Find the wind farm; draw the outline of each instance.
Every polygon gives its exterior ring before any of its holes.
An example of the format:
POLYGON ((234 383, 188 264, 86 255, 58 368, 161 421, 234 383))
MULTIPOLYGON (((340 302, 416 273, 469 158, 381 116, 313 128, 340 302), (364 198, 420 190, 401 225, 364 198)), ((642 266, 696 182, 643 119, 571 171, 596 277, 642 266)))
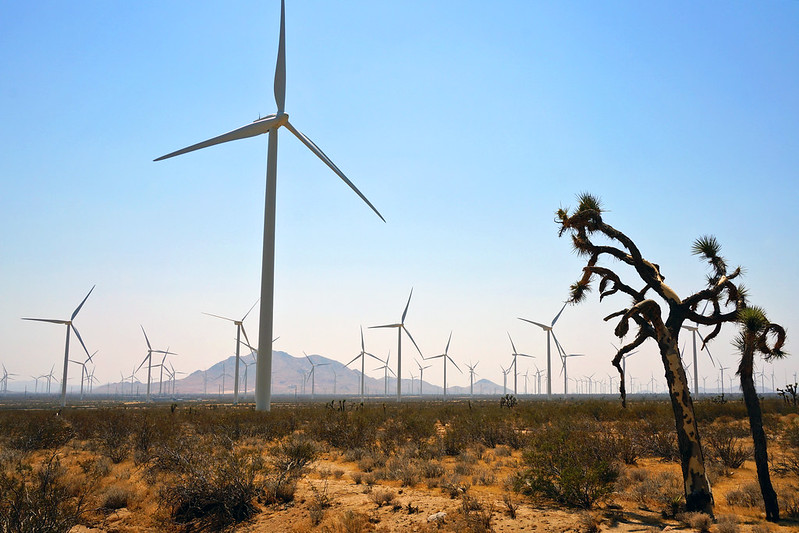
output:
MULTIPOLYGON (((519 477, 506 500, 495 490, 530 466, 549 431, 593 429, 584 442, 608 429, 676 441, 671 457, 658 457, 653 446, 621 467, 619 476, 663 459, 683 490, 680 510, 719 516, 757 512, 727 503, 725 481, 714 479, 718 440, 704 435, 737 423, 736 443, 753 450, 734 473, 749 482, 762 475, 763 442, 780 447, 770 463, 780 498, 788 489, 780 467, 795 406, 799 366, 790 346, 797 323, 789 269, 799 253, 793 243, 799 114, 797 62, 799 10, 794 5, 730 6, 603 5, 436 3, 309 4, 285 0, 229 5, 99 6, 80 1, 70 6, 6 5, 0 55, 4 193, 0 200, 4 231, 0 315, 0 418, 16 429, 0 436, 0 448, 38 445, 23 426, 54 432, 46 447, 2 455, 20 463, 8 480, 36 482, 24 472, 44 472, 42 449, 77 472, 72 454, 82 438, 94 460, 114 449, 149 478, 176 441, 203 451, 207 465, 264 465, 255 509, 292 503, 296 527, 338 529, 345 512, 371 508, 366 523, 397 531, 418 519, 463 532, 480 517, 514 531, 513 514, 545 522, 530 502, 539 497, 555 510, 566 503, 519 477), (326 488, 379 486, 384 470, 397 476, 377 489, 398 490, 393 504, 353 495, 360 508, 326 506, 326 488), (270 477, 281 452, 325 449, 281 479, 270 477), (417 504, 412 498, 438 491, 462 506, 417 504), (658 423, 626 426, 629 411, 642 422, 648 408, 657 411, 658 423), (406 510, 404 526, 384 512, 393 505, 406 510), (278 503, 281 488, 299 489, 298 498, 278 503), (115 427, 126 427, 126 438, 109 445, 115 427), (145 431, 154 420, 159 429, 151 446, 145 431), (474 454, 474 466, 453 465, 474 454), (745 323, 745 310, 764 311, 745 323), (436 482, 423 477, 442 466, 436 482), (290 448, 306 436, 315 444, 290 448), (211 440, 228 438, 226 452, 211 440)), ((160 478, 121 504, 139 514, 156 506, 170 517, 155 527, 195 527, 206 519, 170 515, 182 505, 151 499, 171 494, 160 478)), ((107 529, 110 511, 80 511, 85 524, 107 529)), ((107 479, 88 500, 92 509, 112 509, 100 497, 111 490, 107 479)), ((188 469, 162 478, 195 486, 188 469)), ((776 525, 772 499, 764 487, 761 506, 776 525)), ((257 528, 284 530, 261 514, 257 528)), ((125 486, 122 466, 105 470, 125 486)), ((585 505, 608 511, 609 498, 585 505)), ((638 502, 657 516, 655 501, 638 502)), ((625 514, 634 495, 621 494, 625 514)), ((676 527, 676 510, 661 526, 676 527)))

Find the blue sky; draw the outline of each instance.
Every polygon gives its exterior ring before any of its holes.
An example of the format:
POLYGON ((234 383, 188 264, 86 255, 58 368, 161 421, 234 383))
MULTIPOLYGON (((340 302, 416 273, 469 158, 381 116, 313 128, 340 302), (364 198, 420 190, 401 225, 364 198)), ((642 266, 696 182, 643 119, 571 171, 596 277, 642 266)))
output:
MULTIPOLYGON (((508 330, 521 350, 545 359, 545 335, 515 319, 551 320, 583 266, 553 223, 553 212, 583 190, 601 195, 609 211, 606 220, 635 239, 647 257, 658 263, 681 297, 701 288, 706 268, 689 253, 694 237, 716 234, 729 261, 747 267, 746 283, 773 320, 795 332, 796 201, 799 160, 799 5, 795 3, 691 2, 288 2, 287 6, 287 109, 293 123, 323 149, 387 218, 385 225, 299 141, 281 131, 278 164, 275 330, 282 337, 274 347, 298 356, 303 350, 347 362, 359 349, 358 328, 398 320, 411 286, 415 288, 407 323, 426 355, 440 354, 453 330, 451 353, 457 362, 480 361, 479 375, 501 383, 499 365, 509 362, 508 330)), ((76 322, 90 350, 100 349, 96 373, 103 381, 116 379, 145 356, 141 323, 155 345, 180 353, 174 364, 188 371, 207 367, 233 351, 234 327, 201 314, 243 315, 259 295, 266 136, 226 144, 154 164, 154 157, 227 131, 274 111, 273 82, 279 15, 278 1, 222 4, 187 2, 77 2, 0 2, 0 181, 0 343, 0 359, 12 373, 41 375, 62 361, 63 332, 54 326, 19 321, 22 316, 67 318, 93 284, 98 285, 76 322)), ((563 312, 557 335, 568 351, 586 353, 569 375, 610 373, 612 327, 600 319, 626 303, 618 299, 599 304, 594 300, 563 312)), ((627 368, 643 380, 664 375, 653 344, 627 368)), ((367 331, 367 348, 380 356, 397 347, 392 332, 367 331)), ((736 364, 729 329, 710 348, 726 367, 736 364)), ((773 366, 778 387, 799 368, 793 358, 773 366)), ((257 333, 257 309, 247 321, 248 332, 257 333)), ((450 383, 468 384, 468 375, 449 374, 450 383)), ((424 376, 438 383, 440 368, 424 376)))

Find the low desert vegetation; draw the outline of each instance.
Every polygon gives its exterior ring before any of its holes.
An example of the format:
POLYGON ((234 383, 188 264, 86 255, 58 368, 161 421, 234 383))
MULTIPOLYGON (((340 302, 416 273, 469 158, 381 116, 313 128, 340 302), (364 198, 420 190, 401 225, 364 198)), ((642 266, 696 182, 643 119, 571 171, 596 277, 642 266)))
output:
MULTIPOLYGON (((281 513, 303 510, 295 530, 342 531, 391 531, 390 521, 401 516, 418 524, 419 531, 492 531, 500 521, 523 524, 535 509, 564 509, 574 517, 573 530, 596 531, 640 513, 697 531, 736 531, 741 525, 712 519, 704 514, 686 512, 671 410, 667 402, 649 401, 632 402, 625 410, 613 401, 517 401, 511 408, 497 400, 440 403, 368 404, 341 411, 308 404, 277 406, 268 414, 249 409, 204 405, 90 408, 57 411, 0 409, 0 489, 0 531, 68 531, 77 524, 98 528, 127 509, 144 531, 217 531, 255 520, 267 509, 281 513), (343 507, 340 498, 343 490, 362 499, 359 505, 343 507), (421 494, 427 494, 447 510, 426 508, 421 494)), ((713 481, 733 479, 751 464, 751 447, 746 432, 746 410, 737 402, 697 401, 713 481)), ((787 521, 799 519, 799 417, 793 404, 774 398, 763 402, 764 418, 775 452, 772 460, 782 516, 787 521)), ((750 478, 714 495, 730 514, 745 513, 756 518, 764 506, 755 479, 750 478)))

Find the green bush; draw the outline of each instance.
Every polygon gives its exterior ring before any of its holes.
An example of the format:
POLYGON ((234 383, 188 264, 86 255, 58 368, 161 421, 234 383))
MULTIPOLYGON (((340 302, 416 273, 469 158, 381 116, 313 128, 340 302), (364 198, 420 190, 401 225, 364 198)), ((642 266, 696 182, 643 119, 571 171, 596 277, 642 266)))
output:
POLYGON ((612 450, 608 450, 597 433, 583 429, 576 429, 572 427, 548 427, 541 431, 533 440, 530 447, 524 451, 523 458, 527 469, 517 476, 514 483, 514 489, 528 495, 542 496, 567 506, 587 509, 610 494, 619 475, 619 468, 615 461, 612 450))

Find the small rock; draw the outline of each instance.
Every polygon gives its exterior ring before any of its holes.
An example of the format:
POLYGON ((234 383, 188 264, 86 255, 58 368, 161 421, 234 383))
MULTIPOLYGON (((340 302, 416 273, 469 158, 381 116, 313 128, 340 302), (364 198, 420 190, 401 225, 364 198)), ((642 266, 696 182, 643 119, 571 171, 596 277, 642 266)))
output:
POLYGON ((446 512, 442 511, 441 511, 428 516, 427 521, 430 522, 435 522, 433 521, 441 522, 445 519, 446 515, 446 512))

